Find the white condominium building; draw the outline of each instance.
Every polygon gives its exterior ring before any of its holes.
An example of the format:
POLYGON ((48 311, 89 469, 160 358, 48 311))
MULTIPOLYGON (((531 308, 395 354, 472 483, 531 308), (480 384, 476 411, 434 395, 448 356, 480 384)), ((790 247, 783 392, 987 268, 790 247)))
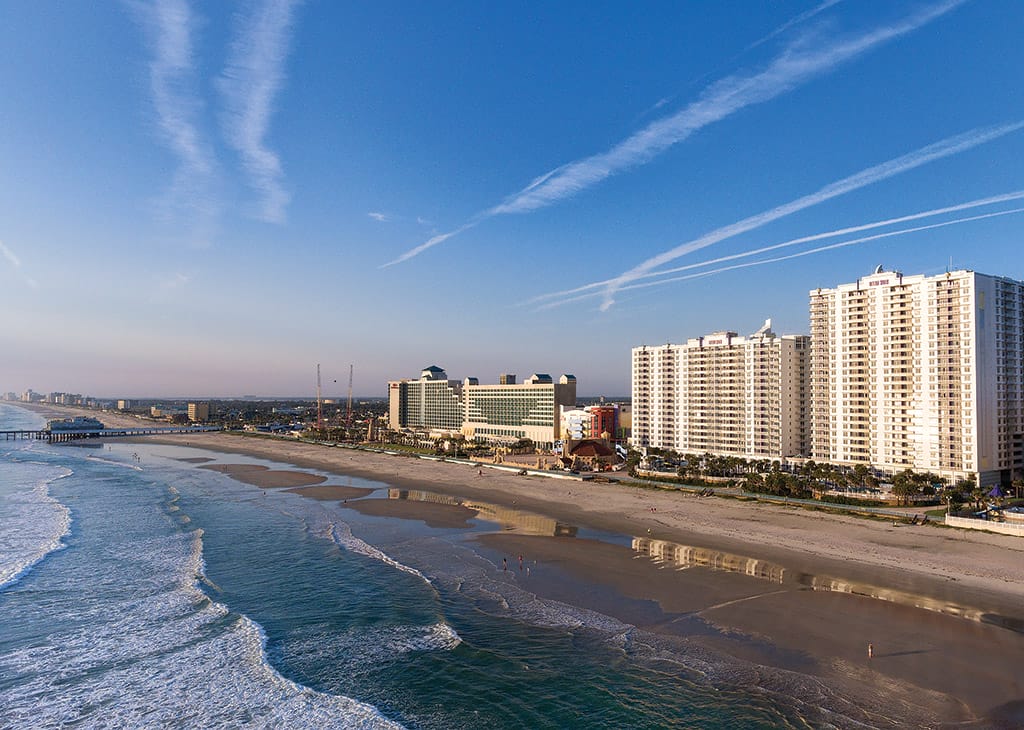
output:
POLYGON ((842 464, 866 463, 893 473, 908 468, 955 479, 976 475, 983 486, 1009 481, 1021 467, 1024 395, 1024 283, 964 270, 932 276, 908 276, 879 268, 874 274, 832 289, 815 289, 810 292, 811 338, 812 458, 842 464))
POLYGON ((633 417, 631 443, 638 448, 649 446, 661 448, 676 448, 677 422, 676 414, 679 407, 677 396, 679 375, 679 345, 667 344, 653 347, 641 346, 632 350, 632 399, 633 417))
POLYGON ((684 453, 708 453, 754 459, 807 455, 808 445, 806 390, 809 337, 801 335, 777 336, 771 329, 769 319, 759 331, 745 338, 727 330, 688 340, 685 344, 634 348, 632 366, 633 410, 632 445, 668 448, 684 453))

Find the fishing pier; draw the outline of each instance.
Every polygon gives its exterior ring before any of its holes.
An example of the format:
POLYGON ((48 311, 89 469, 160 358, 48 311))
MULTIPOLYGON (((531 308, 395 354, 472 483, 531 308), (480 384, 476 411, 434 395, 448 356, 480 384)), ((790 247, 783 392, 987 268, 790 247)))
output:
POLYGON ((48 428, 36 430, 12 430, 0 431, 0 435, 6 441, 17 440, 44 440, 50 443, 61 443, 84 439, 107 438, 130 438, 148 436, 161 436, 177 434, 187 434, 211 432, 216 432, 224 429, 220 426, 182 426, 178 427, 155 427, 109 428, 73 430, 52 430, 48 428))

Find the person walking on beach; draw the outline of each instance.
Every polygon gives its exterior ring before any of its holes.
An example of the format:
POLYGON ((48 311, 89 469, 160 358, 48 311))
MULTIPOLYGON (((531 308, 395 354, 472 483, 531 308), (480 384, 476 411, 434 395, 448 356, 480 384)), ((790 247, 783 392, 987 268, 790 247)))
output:
POLYGON ((507 559, 503 557, 503 571, 507 571, 507 559))
POLYGON ((873 644, 869 643, 867 648, 868 656, 869 660, 873 658, 873 654, 874 652, 873 648, 873 644))

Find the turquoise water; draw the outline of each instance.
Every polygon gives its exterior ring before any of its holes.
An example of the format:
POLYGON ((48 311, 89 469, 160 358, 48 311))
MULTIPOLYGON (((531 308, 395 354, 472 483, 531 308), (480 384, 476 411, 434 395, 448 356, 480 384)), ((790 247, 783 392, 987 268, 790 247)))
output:
MULTIPOLYGON (((751 667, 688 645, 684 638, 655 637, 607 616, 532 595, 512 570, 506 573, 470 537, 498 527, 479 518, 469 530, 429 528, 420 522, 362 516, 342 504, 310 500, 282 491, 264 491, 176 459, 206 455, 227 464, 255 460, 143 443, 91 448, 0 441, 0 725, 7 727, 226 727, 591 728, 864 726, 836 710, 843 705, 812 678, 751 667)), ((42 419, 15 407, 0 405, 0 429, 39 426, 42 419)), ((352 486, 385 487, 347 477, 352 486)))

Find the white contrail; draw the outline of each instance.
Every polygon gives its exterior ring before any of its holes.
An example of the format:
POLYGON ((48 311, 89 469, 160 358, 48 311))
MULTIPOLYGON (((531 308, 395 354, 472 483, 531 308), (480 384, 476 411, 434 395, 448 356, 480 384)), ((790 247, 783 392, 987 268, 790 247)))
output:
POLYGON ((624 287, 624 290, 631 289, 648 288, 678 281, 708 276, 728 271, 774 263, 891 237, 918 232, 1024 212, 1024 207, 1021 207, 926 225, 886 232, 835 243, 787 255, 727 266, 702 272, 624 287))
POLYGON ((386 268, 405 261, 432 247, 477 225, 483 220, 483 217, 478 216, 453 231, 436 235, 426 241, 418 246, 406 252, 397 258, 387 263, 383 264, 380 268, 386 268))
POLYGON ((800 14, 776 28, 774 30, 750 44, 744 50, 744 52, 749 51, 773 39, 796 25, 800 24, 841 2, 841 0, 825 0, 819 5, 800 14))
POLYGON ((21 265, 20 259, 0 240, 0 252, 12 265, 15 269, 19 269, 21 265))
MULTIPOLYGON (((834 230, 793 239, 784 242, 673 268, 654 271, 641 275, 637 279, 653 278, 712 265, 814 241, 921 219, 1001 203, 1024 199, 1024 191, 1017 191, 889 219, 834 230)), ((539 295, 523 302, 524 306, 552 299, 571 296, 582 292, 595 290, 612 283, 615 279, 607 279, 566 290, 539 295)), ((577 301, 579 296, 565 301, 577 301)), ((596 292, 590 296, 597 296, 596 292)))
POLYGON ((975 130, 949 138, 864 170, 828 185, 811 194, 723 227, 650 258, 607 283, 601 310, 607 310, 614 302, 614 293, 628 283, 661 266, 687 254, 760 227, 794 213, 945 157, 967 150, 998 138, 1024 127, 1024 121, 975 130))
MULTIPOLYGON (((629 285, 622 287, 621 291, 627 291, 661 286, 666 284, 706 277, 734 270, 770 264, 887 238, 976 221, 1024 212, 1024 208, 1015 208, 926 225, 886 232, 839 242, 791 254, 732 265, 655 281, 629 285)), ((590 292, 578 296, 554 302, 538 307, 536 311, 543 311, 576 301, 580 301, 598 296, 600 292, 590 292)), ((701 265, 708 265, 716 261, 705 261, 701 265)))
POLYGON ((150 82, 153 104, 159 128, 168 146, 180 161, 171 188, 171 207, 184 207, 190 215, 198 214, 201 219, 208 219, 214 214, 217 206, 209 192, 216 169, 214 154, 199 131, 196 121, 201 105, 194 89, 195 82, 192 37, 195 22, 187 0, 158 0, 150 5, 133 5, 139 17, 151 36, 154 57, 150 64, 150 82))
POLYGON ((284 64, 290 41, 294 1, 290 0, 263 0, 252 6, 249 12, 238 20, 239 26, 238 34, 232 45, 227 65, 219 81, 219 88, 225 100, 226 108, 222 122, 227 141, 238 153, 255 189, 261 197, 258 216, 262 220, 275 223, 284 222, 290 197, 282 182, 283 174, 279 156, 269 148, 266 141, 274 99, 285 79, 284 64))
MULTIPOLYGON (((700 75, 689 84, 694 85, 721 72, 724 67, 731 65, 750 51, 781 35, 790 29, 807 21, 832 7, 843 0, 825 0, 817 6, 797 15, 748 45, 714 69, 700 75)), ((672 96, 662 98, 638 116, 643 117, 661 108, 673 100, 672 96)))
POLYGON ((617 173, 645 163, 696 132, 749 106, 769 101, 871 50, 877 46, 911 32, 962 4, 963 0, 945 0, 898 23, 878 28, 858 36, 834 42, 826 47, 812 47, 806 42, 790 45, 763 70, 748 75, 738 74, 727 77, 707 87, 698 99, 679 112, 655 121, 606 151, 568 163, 538 177, 527 186, 498 205, 479 213, 457 229, 437 236, 405 253, 385 266, 404 261, 494 216, 527 212, 548 206, 572 196, 617 173))

